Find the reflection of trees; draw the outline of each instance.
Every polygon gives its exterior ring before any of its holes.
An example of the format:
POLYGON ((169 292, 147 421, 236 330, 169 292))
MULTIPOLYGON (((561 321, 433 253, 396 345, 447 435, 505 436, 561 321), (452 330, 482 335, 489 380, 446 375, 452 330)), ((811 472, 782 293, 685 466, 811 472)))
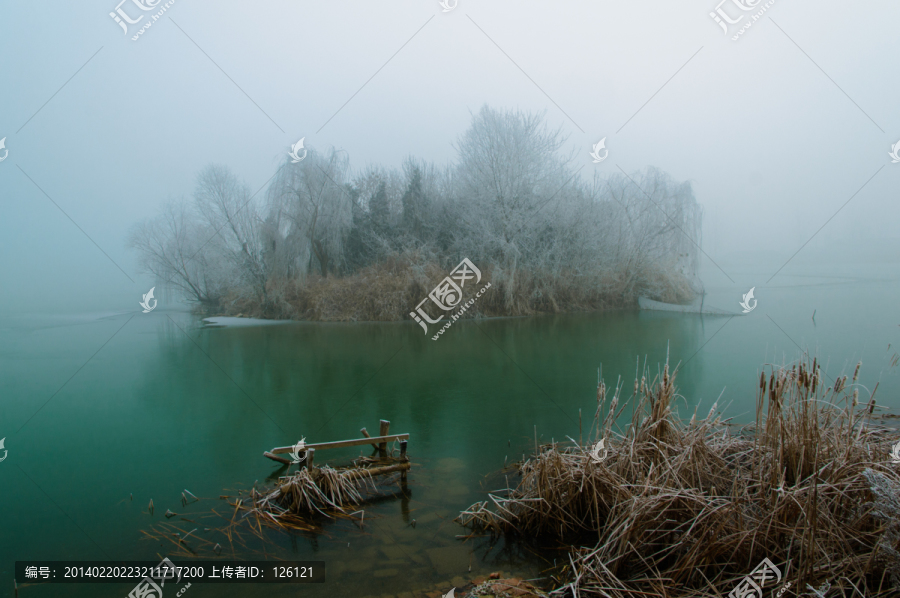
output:
MULTIPOLYGON (((406 324, 298 324, 193 330, 180 323, 219 366, 214 365, 180 329, 166 319, 159 332, 159 350, 145 362, 145 395, 161 408, 173 410, 195 421, 207 440, 231 444, 236 430, 253 430, 265 447, 245 447, 247 451, 263 450, 307 436, 308 443, 358 437, 361 425, 372 431, 380 418, 390 419, 392 432, 411 432, 410 452, 416 455, 425 445, 437 455, 472 459, 487 468, 498 466, 484 462, 484 453, 493 454, 492 443, 506 445, 507 438, 528 436, 537 423, 540 433, 562 438, 577 432, 578 408, 584 409, 584 430, 588 430, 596 386, 597 368, 602 365, 604 377, 611 386, 620 375, 629 387, 638 356, 652 370, 666 359, 667 342, 673 364, 692 355, 702 344, 701 318, 630 312, 457 322, 437 343, 422 335, 420 328, 406 324), (241 387, 267 414, 262 413, 234 383, 241 387), (286 439, 266 414, 291 436, 286 439)), ((693 387, 699 371, 694 367, 680 378, 682 389, 693 387)), ((358 453, 358 449, 338 449, 320 457, 342 459, 358 453)))
MULTIPOLYGON (((254 479, 286 474, 260 454, 273 446, 292 443, 305 435, 309 443, 357 437, 362 425, 375 432, 379 418, 390 419, 392 432, 410 432, 409 452, 414 463, 406 493, 396 482, 364 509, 372 509, 373 524, 394 535, 418 516, 423 535, 422 513, 438 509, 461 510, 506 483, 481 485, 482 476, 500 469, 506 455, 511 463, 532 449, 535 424, 543 441, 577 436, 578 409, 582 408, 585 437, 595 404, 597 368, 601 363, 608 385, 621 374, 628 394, 637 356, 652 368, 665 360, 667 341, 673 363, 691 356, 704 342, 701 318, 642 312, 611 312, 514 319, 459 321, 435 343, 415 323, 361 324, 293 324, 203 329, 188 321, 159 319, 156 345, 144 343, 135 388, 146 412, 158 413, 178 445, 170 454, 189 453, 203 468, 209 495, 235 487, 249 488, 254 479), (267 414, 262 413, 233 383, 242 387, 267 414), (193 343, 198 343, 234 383, 193 343), (459 493, 445 492, 449 487, 467 487, 459 493), (291 436, 286 439, 269 415, 291 436)), ((495 569, 532 569, 540 557, 553 563, 553 550, 508 538, 493 544, 487 539, 477 539, 475 556, 495 569)), ((293 540, 277 534, 267 537, 288 552, 296 540, 295 554, 317 553, 322 559, 340 558, 331 537, 349 526, 325 524, 321 533, 294 536, 293 540)), ((452 544, 463 530, 450 522, 418 541, 403 535, 397 542, 414 550, 452 544)), ((699 372, 696 358, 678 380, 690 402, 699 372)), ((330 460, 346 464, 359 448, 324 451, 316 456, 317 464, 330 460)), ((190 465, 178 464, 177 476, 189 476, 190 465)), ((190 478, 178 483, 199 494, 190 478)), ((353 549, 363 542, 354 535, 353 549)), ((362 583, 365 573, 351 576, 362 583)))

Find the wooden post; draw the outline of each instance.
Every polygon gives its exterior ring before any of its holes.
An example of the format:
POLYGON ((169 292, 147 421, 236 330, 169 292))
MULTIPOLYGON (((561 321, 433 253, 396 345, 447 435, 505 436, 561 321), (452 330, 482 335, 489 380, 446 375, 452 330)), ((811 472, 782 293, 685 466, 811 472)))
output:
MULTIPOLYGON (((389 433, 390 422, 387 420, 380 420, 380 436, 387 436, 389 433)), ((378 445, 379 454, 382 458, 386 457, 387 442, 383 442, 378 445)))
MULTIPOLYGON (((362 427, 360 431, 365 438, 369 438, 371 437, 367 431, 365 427, 362 427)), ((377 451, 377 447, 373 446, 373 454, 372 452, 373 456, 376 449, 377 451)))
POLYGON ((307 469, 313 469, 313 464, 315 452, 316 449, 311 448, 306 451, 307 457, 306 464, 307 469))
MULTIPOLYGON (((409 462, 407 454, 407 447, 408 441, 404 440, 400 442, 400 457, 401 461, 409 462)), ((401 474, 401 485, 405 495, 406 484, 407 482, 407 474, 405 469, 401 474)))

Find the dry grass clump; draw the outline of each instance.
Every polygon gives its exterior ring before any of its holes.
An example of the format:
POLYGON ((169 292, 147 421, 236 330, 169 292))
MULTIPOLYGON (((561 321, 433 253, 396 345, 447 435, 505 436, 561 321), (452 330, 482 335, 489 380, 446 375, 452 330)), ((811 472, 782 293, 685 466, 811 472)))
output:
POLYGON ((350 508, 398 498, 408 500, 409 494, 405 478, 401 477, 399 492, 385 492, 386 487, 394 483, 394 475, 409 468, 408 457, 395 458, 390 455, 381 458, 361 457, 354 460, 352 466, 340 469, 324 466, 311 469, 302 468, 292 474, 278 478, 274 487, 258 491, 255 483, 246 496, 220 495, 219 499, 227 500, 231 511, 221 512, 214 507, 207 513, 179 518, 189 524, 162 522, 143 533, 152 541, 169 546, 169 556, 190 557, 230 554, 234 559, 239 555, 256 554, 269 559, 271 548, 279 545, 263 528, 268 527, 292 533, 320 534, 324 532, 324 523, 350 520, 364 528, 366 516, 364 508, 356 510, 350 508), (222 528, 211 524, 198 524, 198 517, 226 523, 222 528))
POLYGON ((396 256, 351 275, 340 277, 329 277, 313 276, 298 284, 287 300, 294 306, 299 317, 306 320, 325 321, 393 321, 409 318, 409 313, 439 281, 449 274, 434 263, 421 264, 407 257, 396 256))
POLYGON ((336 514, 344 514, 346 507, 363 503, 371 490, 376 491, 375 482, 365 468, 358 468, 339 470, 326 466, 310 469, 302 468, 291 475, 280 478, 274 488, 263 493, 252 491, 251 500, 247 505, 237 504, 258 516, 265 522, 277 527, 286 529, 301 528, 308 526, 310 516, 321 515, 332 517, 336 514))
POLYGON ((632 399, 636 404, 631 423, 622 434, 613 435, 612 426, 621 412, 622 385, 618 383, 609 402, 606 384, 599 384, 596 439, 603 438, 609 453, 599 464, 590 455, 590 447, 549 445, 520 465, 521 482, 504 496, 490 495, 491 506, 479 502, 460 514, 459 522, 477 529, 541 536, 592 546, 572 549, 569 565, 562 570, 560 593, 577 596, 640 596, 691 597, 726 595, 766 557, 783 572, 782 584, 792 582, 791 595, 807 592, 806 587, 831 587, 829 596, 896 596, 900 585, 900 474, 888 455, 896 435, 870 425, 875 392, 863 406, 859 405, 858 365, 849 386, 846 375, 827 386, 817 362, 778 368, 760 376, 755 425, 735 435, 713 406, 705 418, 694 416, 685 424, 671 412, 677 389, 668 367, 650 383, 646 375, 635 381, 632 399), (599 416, 608 403, 609 409, 601 425, 599 416))
MULTIPOLYGON (((409 313, 452 271, 436 263, 433 258, 416 252, 390 254, 377 263, 343 276, 311 274, 302 280, 269 281, 265 302, 255 295, 233 294, 225 298, 219 307, 221 314, 317 321, 394 321, 409 320, 409 313)), ((617 271, 588 275, 572 268, 507 272, 498 267, 481 264, 482 279, 477 283, 472 279, 464 288, 464 300, 470 299, 489 282, 492 286, 463 317, 484 316, 520 316, 541 313, 581 312, 634 306, 641 295, 672 303, 689 302, 695 295, 689 280, 671 264, 654 265, 639 264, 617 271)), ((447 314, 437 312, 429 300, 425 308, 434 317, 447 314)))
POLYGON ((222 315, 241 315, 264 318, 276 318, 318 321, 393 321, 408 318, 409 311, 449 272, 415 254, 393 255, 376 264, 349 275, 324 277, 313 273, 301 280, 269 281, 268 304, 263 304, 258 297, 247 295, 228 296, 221 304, 222 315))

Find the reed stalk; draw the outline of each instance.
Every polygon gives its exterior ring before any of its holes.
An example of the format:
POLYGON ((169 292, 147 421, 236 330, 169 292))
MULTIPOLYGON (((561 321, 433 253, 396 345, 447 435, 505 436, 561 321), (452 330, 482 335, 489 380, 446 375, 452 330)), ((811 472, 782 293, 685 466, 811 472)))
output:
POLYGON ((559 595, 616 598, 647 596, 696 598, 725 596, 766 557, 777 565, 794 590, 828 583, 848 596, 896 596, 900 588, 900 464, 891 463, 890 450, 899 434, 870 423, 875 398, 859 405, 858 365, 849 386, 845 376, 828 385, 816 360, 778 368, 760 376, 755 423, 740 429, 721 418, 715 403, 705 418, 684 422, 673 411, 677 370, 670 373, 668 365, 650 383, 644 371, 629 402, 635 406, 631 424, 618 434, 611 427, 625 407, 616 410, 622 385, 617 384, 604 421, 599 418, 608 392, 602 381, 598 384, 596 425, 605 440, 608 456, 599 463, 591 457, 590 446, 554 443, 539 447, 536 453, 518 465, 519 484, 509 492, 493 494, 462 512, 457 521, 476 530, 546 539, 571 545, 570 563, 559 572, 559 595))

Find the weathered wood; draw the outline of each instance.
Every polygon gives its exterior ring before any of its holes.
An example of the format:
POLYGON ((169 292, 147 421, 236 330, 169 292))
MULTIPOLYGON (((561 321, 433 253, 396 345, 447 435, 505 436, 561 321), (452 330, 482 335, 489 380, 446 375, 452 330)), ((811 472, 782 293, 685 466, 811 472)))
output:
MULTIPOLYGON (((409 461, 407 454, 407 449, 408 441, 404 440, 400 442, 400 459, 408 463, 409 461)), ((401 475, 401 481, 405 489, 407 473, 405 469, 401 475)))
POLYGON ((398 464, 372 468, 360 468, 349 470, 347 470, 347 477, 350 479, 356 479, 370 475, 374 476, 379 475, 396 472, 404 472, 410 469, 412 463, 406 462, 398 464))
MULTIPOLYGON (((339 441, 311 444, 306 445, 306 449, 315 449, 319 450, 367 445, 374 445, 389 442, 407 440, 409 439, 409 433, 394 435, 339 441)), ((277 447, 268 452, 274 455, 292 453, 294 449, 294 445, 283 447, 277 447)))
POLYGON ((313 465, 314 457, 316 449, 314 448, 309 448, 307 451, 307 457, 305 461, 305 466, 306 464, 307 469, 312 469, 313 465))
MULTIPOLYGON (((380 420, 380 436, 384 437, 388 436, 389 432, 390 422, 387 420, 380 420)), ((382 457, 386 456, 387 442, 383 442, 378 445, 379 452, 382 457)))
POLYGON ((365 427, 362 427, 360 431, 363 436, 367 438, 370 438, 370 436, 365 427))
POLYGON ((288 465, 292 463, 292 461, 286 458, 280 457, 270 452, 264 452, 264 456, 273 460, 284 464, 288 464, 288 465))

